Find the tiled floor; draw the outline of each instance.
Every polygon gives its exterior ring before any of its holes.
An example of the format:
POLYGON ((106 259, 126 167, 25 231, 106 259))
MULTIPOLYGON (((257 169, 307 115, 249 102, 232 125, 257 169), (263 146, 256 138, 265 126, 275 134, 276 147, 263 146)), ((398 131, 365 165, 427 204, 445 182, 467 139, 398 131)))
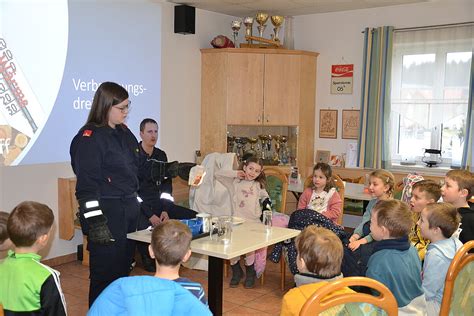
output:
MULTIPOLYGON (((286 288, 284 293, 280 289, 280 265, 268 261, 267 266, 264 285, 260 285, 260 280, 257 281, 254 289, 244 289, 242 285, 237 288, 230 288, 228 285, 230 278, 230 274, 224 281, 224 298, 223 309, 224 315, 279 315, 281 304, 281 300, 286 291, 293 286, 293 281, 291 273, 287 270, 286 277, 286 288)), ((88 267, 83 266, 78 260, 70 263, 55 267, 61 274, 61 285, 66 298, 68 313, 71 316, 81 316, 86 315, 88 308, 88 290, 89 286, 88 273, 88 267)), ((207 271, 192 270, 181 267, 181 275, 202 284, 207 292, 207 271)), ((133 270, 132 275, 139 275, 150 274, 138 266, 133 270)))

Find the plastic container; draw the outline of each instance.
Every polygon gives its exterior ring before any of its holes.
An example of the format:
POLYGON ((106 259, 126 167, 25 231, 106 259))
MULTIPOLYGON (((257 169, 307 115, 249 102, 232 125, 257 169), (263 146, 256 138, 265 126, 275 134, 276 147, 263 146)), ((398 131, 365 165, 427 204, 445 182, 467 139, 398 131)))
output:
POLYGON ((193 236, 195 236, 201 233, 202 222, 200 220, 194 219, 183 219, 185 220, 180 220, 180 221, 188 226, 191 231, 193 236))

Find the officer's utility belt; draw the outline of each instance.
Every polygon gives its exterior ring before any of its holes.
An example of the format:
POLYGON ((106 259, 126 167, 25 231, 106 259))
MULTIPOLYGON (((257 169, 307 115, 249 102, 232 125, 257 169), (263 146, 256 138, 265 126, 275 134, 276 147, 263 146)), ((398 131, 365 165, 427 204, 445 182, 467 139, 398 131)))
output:
POLYGON ((136 199, 138 195, 137 194, 135 191, 134 193, 126 195, 108 196, 101 196, 101 199, 111 199, 122 200, 135 198, 136 199))

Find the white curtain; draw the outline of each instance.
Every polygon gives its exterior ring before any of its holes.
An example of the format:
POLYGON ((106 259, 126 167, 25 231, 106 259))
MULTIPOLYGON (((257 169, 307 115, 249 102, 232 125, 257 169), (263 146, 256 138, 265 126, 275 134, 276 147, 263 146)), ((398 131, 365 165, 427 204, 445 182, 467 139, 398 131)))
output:
POLYGON ((397 83, 392 87, 391 110, 405 118, 417 123, 425 128, 429 129, 446 123, 458 116, 467 116, 468 110, 470 67, 466 66, 471 60, 474 25, 460 26, 395 32, 393 43, 393 64, 402 72, 392 72, 392 82, 397 83), (449 50, 449 54, 440 54, 440 52, 449 50), (439 67, 440 63, 445 65, 439 67))

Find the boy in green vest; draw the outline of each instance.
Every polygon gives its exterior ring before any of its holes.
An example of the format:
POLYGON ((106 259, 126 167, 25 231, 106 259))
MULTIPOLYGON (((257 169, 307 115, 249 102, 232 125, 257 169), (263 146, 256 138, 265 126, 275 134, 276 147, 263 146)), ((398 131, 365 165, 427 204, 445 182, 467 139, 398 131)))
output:
POLYGON ((7 224, 8 235, 14 246, 14 250, 9 250, 7 258, 0 263, 0 302, 6 314, 11 315, 26 313, 30 314, 53 315, 66 315, 66 305, 60 285, 58 272, 40 262, 41 256, 37 253, 47 245, 54 220, 53 211, 47 206, 38 202, 26 201, 16 206, 10 214, 7 224))

